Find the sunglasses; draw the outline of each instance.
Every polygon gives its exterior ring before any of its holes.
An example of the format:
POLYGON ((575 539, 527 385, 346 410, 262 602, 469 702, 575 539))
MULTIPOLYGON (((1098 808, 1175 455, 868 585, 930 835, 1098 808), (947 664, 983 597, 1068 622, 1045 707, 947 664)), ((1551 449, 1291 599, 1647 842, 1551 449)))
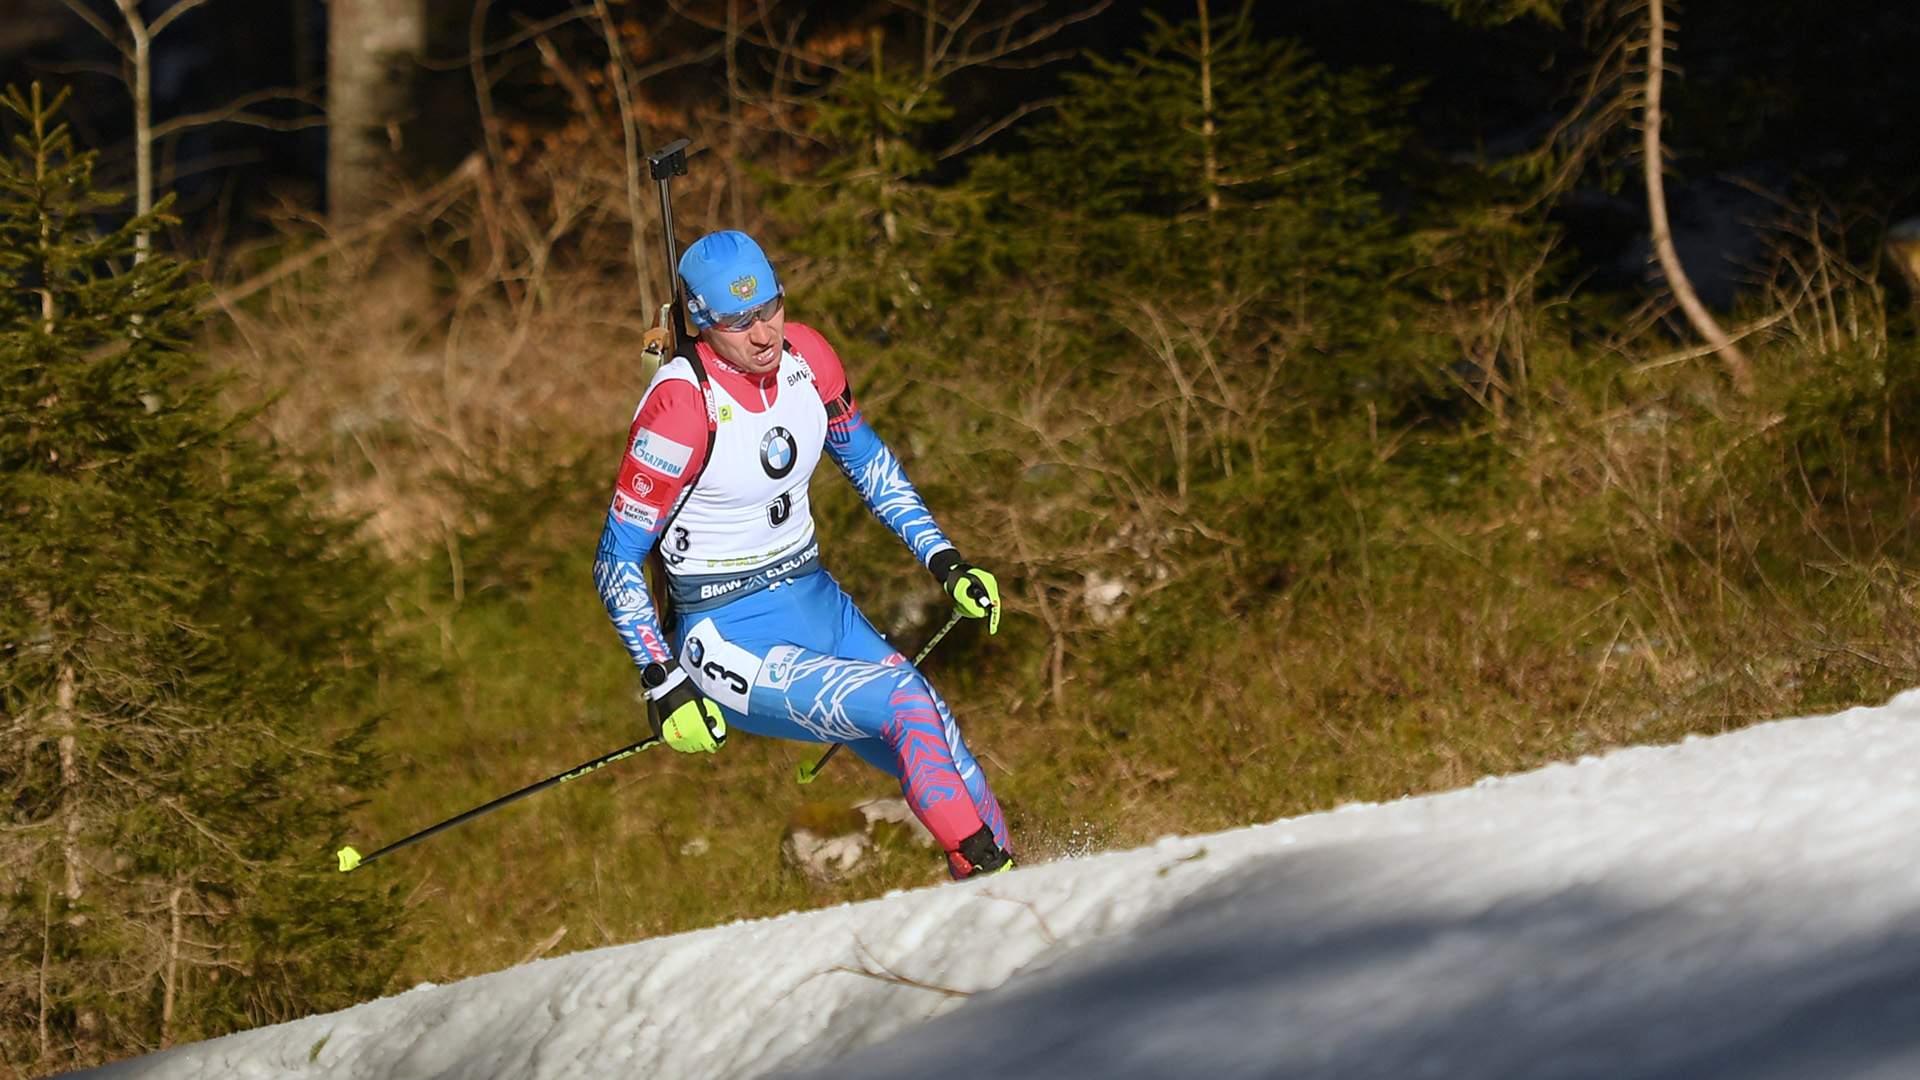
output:
POLYGON ((758 305, 740 312, 727 314, 715 314, 714 319, 714 326, 719 329, 735 332, 747 330, 757 321, 768 321, 781 311, 783 304, 783 296, 778 295, 758 305))

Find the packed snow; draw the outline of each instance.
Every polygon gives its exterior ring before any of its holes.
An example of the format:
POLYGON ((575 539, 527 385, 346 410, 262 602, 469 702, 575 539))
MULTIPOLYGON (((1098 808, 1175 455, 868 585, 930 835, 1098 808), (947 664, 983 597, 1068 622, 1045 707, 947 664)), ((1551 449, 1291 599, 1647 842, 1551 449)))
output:
POLYGON ((94 1074, 119 1078, 825 1077, 1609 1077, 1920 1077, 1920 690, 1880 707, 1771 723, 1671 746, 1628 749, 1461 789, 1030 867, 980 880, 561 957, 115 1064, 94 1074))

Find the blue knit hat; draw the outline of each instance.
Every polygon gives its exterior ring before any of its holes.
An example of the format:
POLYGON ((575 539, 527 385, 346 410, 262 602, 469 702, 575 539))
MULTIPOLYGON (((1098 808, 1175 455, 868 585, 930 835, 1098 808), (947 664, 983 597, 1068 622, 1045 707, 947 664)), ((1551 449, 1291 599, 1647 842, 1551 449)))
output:
POLYGON ((684 287, 689 314, 696 328, 703 329, 713 326, 717 316, 742 312, 781 294, 781 287, 770 263, 759 245, 744 232, 729 230, 708 234, 689 247, 680 258, 678 272, 684 287))

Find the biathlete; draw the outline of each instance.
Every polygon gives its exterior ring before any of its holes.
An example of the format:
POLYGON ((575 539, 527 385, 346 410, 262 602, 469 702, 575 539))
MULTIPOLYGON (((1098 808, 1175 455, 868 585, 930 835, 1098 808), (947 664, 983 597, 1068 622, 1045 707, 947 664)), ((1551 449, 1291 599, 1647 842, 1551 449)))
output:
POLYGON ((909 805, 944 849, 954 877, 970 877, 1012 866, 1004 816, 944 701, 922 675, 885 641, 821 565, 807 485, 824 449, 870 508, 949 592, 960 612, 997 630, 1000 608, 995 576, 962 560, 887 446, 861 416, 841 360, 820 333, 785 318, 783 290, 763 250, 745 233, 726 230, 705 236, 686 251, 678 266, 689 316, 698 333, 693 356, 677 356, 660 367, 637 409, 598 549, 593 575, 614 627, 637 666, 665 742, 679 752, 714 752, 733 726, 762 735, 821 743, 840 743, 899 781, 909 805), (664 633, 643 572, 643 560, 658 548, 675 615, 672 635, 664 633))

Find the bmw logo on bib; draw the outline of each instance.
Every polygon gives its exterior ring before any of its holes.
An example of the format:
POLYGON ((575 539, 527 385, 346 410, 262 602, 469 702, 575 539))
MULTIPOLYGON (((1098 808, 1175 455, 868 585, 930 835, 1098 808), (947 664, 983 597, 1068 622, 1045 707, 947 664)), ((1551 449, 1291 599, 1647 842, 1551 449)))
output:
POLYGON ((792 471, 797 457, 795 440, 787 428, 776 426, 763 437, 760 448, 760 459, 767 474, 774 479, 782 479, 792 471))

